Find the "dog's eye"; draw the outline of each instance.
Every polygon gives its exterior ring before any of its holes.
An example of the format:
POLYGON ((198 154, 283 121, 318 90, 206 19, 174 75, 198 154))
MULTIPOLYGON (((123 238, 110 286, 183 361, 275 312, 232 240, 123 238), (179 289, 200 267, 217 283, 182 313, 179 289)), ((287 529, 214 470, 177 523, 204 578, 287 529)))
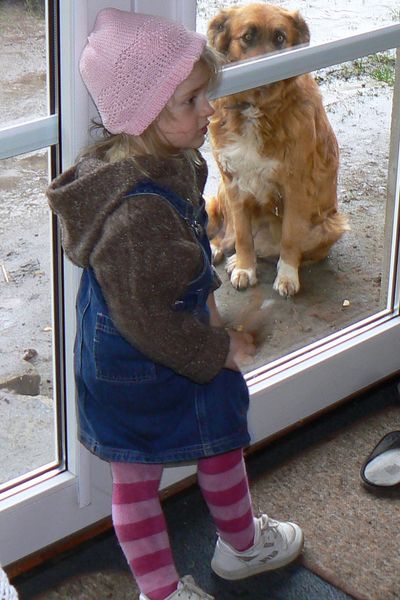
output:
POLYGON ((253 28, 248 29, 244 35, 243 34, 242 39, 246 44, 250 44, 255 41, 255 40, 257 36, 257 30, 255 27, 251 27, 253 28))
POLYGON ((224 31, 224 23, 219 23, 216 28, 218 32, 220 32, 224 31))
POLYGON ((273 40, 274 44, 279 48, 283 46, 286 41, 286 35, 284 31, 280 30, 276 30, 274 33, 273 40))

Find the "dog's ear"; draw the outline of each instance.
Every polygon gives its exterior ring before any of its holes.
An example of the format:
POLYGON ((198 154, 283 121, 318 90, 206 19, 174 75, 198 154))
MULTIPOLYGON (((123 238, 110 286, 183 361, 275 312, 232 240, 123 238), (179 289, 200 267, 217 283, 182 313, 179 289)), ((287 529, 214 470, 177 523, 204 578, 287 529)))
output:
POLYGON ((307 24, 303 18, 298 11, 291 14, 295 33, 295 38, 294 45, 309 44, 310 40, 310 32, 307 24))
POLYGON ((210 45, 221 53, 226 55, 228 53, 230 42, 229 10, 222 10, 209 22, 208 29, 208 38, 210 45))

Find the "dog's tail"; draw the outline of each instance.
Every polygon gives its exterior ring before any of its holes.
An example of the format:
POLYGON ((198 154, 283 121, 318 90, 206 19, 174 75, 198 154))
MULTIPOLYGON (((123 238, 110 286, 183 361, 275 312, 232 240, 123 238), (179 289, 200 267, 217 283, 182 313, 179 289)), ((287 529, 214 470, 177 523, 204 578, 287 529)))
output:
POLYGON ((310 250, 303 253, 302 261, 319 261, 326 258, 332 245, 336 243, 342 236, 345 232, 350 230, 350 227, 347 216, 336 211, 331 212, 320 222, 312 228, 308 243, 310 250))
POLYGON ((328 214, 322 225, 324 233, 328 239, 332 239, 332 243, 336 242, 345 232, 350 230, 350 227, 347 215, 340 213, 337 211, 333 211, 328 214))

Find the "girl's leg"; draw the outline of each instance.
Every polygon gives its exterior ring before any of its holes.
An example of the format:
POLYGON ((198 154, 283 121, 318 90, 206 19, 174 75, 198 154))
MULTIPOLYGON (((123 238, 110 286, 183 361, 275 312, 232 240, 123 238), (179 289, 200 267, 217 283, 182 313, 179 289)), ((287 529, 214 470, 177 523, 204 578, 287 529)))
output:
POLYGON ((198 482, 213 519, 219 532, 221 538, 237 550, 242 551, 251 547, 254 543, 255 529, 253 511, 245 465, 242 450, 238 449, 224 454, 198 460, 198 482))
POLYGON ((112 508, 112 516, 115 532, 141 592, 152 600, 162 600, 176 590, 179 578, 175 567, 168 536, 166 524, 158 494, 159 486, 164 466, 133 463, 113 463, 111 466, 113 481, 112 508))
POLYGON ((303 533, 296 523, 275 521, 264 514, 254 520, 247 478, 242 451, 238 450, 199 461, 198 468, 199 483, 217 527, 219 534, 211 564, 212 570, 221 577, 230 580, 238 580, 267 571, 279 568, 293 561, 303 549, 303 533))

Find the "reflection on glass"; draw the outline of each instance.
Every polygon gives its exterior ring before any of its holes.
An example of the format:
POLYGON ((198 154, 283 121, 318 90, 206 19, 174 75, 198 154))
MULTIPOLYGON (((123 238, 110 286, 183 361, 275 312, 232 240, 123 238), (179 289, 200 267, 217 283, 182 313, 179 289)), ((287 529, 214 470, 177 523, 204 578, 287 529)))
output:
MULTIPOLYGON (((391 230, 393 222, 393 189, 388 188, 388 172, 390 168, 390 143, 392 110, 399 110, 393 103, 395 51, 388 51, 322 70, 314 74, 318 82, 327 114, 338 141, 340 152, 338 192, 339 210, 347 216, 351 228, 331 249, 327 258, 321 262, 305 264, 300 269, 301 288, 299 293, 288 298, 281 297, 272 288, 276 275, 277 256, 259 260, 257 266, 258 284, 238 292, 231 284, 223 263, 217 268, 224 285, 216 292, 217 302, 226 322, 240 328, 255 321, 260 347, 255 363, 247 367, 249 371, 322 339, 390 307, 388 266, 391 249, 391 230)), ((213 196, 217 191, 220 178, 209 143, 202 148, 209 164, 210 173, 205 196, 213 196)), ((212 12, 209 3, 199 2, 199 15, 204 22, 213 16, 221 7, 214 3, 212 12)), ((385 6, 388 24, 393 24, 394 6, 385 6)), ((318 19, 325 20, 325 32, 332 28, 331 22, 321 10, 318 19)), ((364 13, 356 14, 361 23, 364 13)), ((343 1, 341 5, 345 9, 348 3, 343 1)), ((310 29, 316 23, 309 20, 310 29)), ((290 9, 289 3, 280 3, 290 9)))
POLYGON ((46 42, 44 4, 44 0, 17 0, 13 2, 0 2, 0 53, 1 57, 0 66, 0 128, 7 127, 47 115, 46 52, 46 42))
POLYGON ((55 418, 53 403, 52 330, 49 214, 44 192, 48 184, 48 151, 44 150, 0 161, 0 395, 0 484, 15 478, 55 460, 55 418))

